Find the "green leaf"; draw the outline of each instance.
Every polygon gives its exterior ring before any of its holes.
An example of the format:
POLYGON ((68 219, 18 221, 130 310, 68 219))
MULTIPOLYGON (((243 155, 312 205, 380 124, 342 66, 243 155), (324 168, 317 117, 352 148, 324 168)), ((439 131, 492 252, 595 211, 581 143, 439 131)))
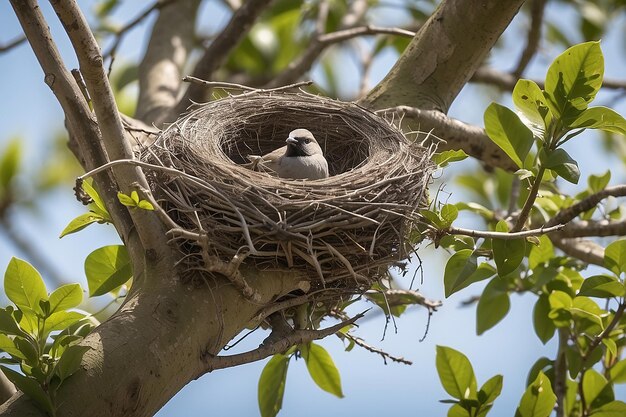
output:
POLYGON ((19 348, 17 348, 12 339, 5 335, 0 333, 0 351, 5 352, 14 357, 20 359, 26 359, 26 357, 19 348))
POLYGON ((35 311, 39 311, 39 301, 47 299, 47 290, 39 272, 31 265, 26 261, 13 257, 10 262, 5 273, 4 282, 4 289, 8 298, 20 308, 27 308, 35 311))
POLYGON ((59 311, 54 313, 47 318, 45 322, 44 330, 44 334, 47 335, 54 331, 63 330, 83 319, 86 317, 85 314, 74 311, 59 311))
POLYGON ((517 81, 512 94, 512 99, 515 106, 521 115, 520 119, 531 129, 535 137, 545 141, 545 135, 546 125, 551 121, 552 117, 546 102, 542 91, 534 81, 523 79, 517 81))
POLYGON ((626 383, 626 359, 622 359, 613 366, 610 370, 610 379, 612 383, 626 383))
POLYGON ((588 182, 589 188, 593 194, 594 193, 598 192, 604 189, 608 184, 610 180, 611 176, 611 171, 607 170, 604 174, 600 175, 593 175, 593 174, 588 177, 588 182))
POLYGON ((320 345, 311 342, 302 349, 303 355, 310 375, 315 383, 323 390, 341 398, 343 397, 339 372, 334 363, 329 353, 320 345))
POLYGON ((588 369, 584 375, 582 389, 588 407, 595 408, 614 400, 614 397, 611 386, 605 378, 605 377, 593 369, 588 369))
POLYGON ((574 119, 579 116, 582 111, 586 109, 597 93, 602 83, 604 71, 604 61, 599 42, 587 42, 569 48, 555 59, 549 68, 546 76, 545 87, 547 102, 553 113, 566 121, 574 119))
POLYGON ((87 346, 73 345, 67 347, 64 351, 56 365, 54 371, 57 376, 63 381, 80 369, 81 362, 84 355, 91 347, 87 346))
POLYGON ((556 396, 555 396, 551 386, 550 381, 541 371, 535 380, 526 390, 522 397, 519 405, 517 409, 516 416, 523 417, 548 417, 552 413, 556 400, 556 396))
POLYGON ((535 246, 531 246, 530 252, 528 257, 529 263, 529 268, 534 269, 538 266, 544 264, 548 262, 554 258, 554 249, 553 245, 551 241, 546 235, 539 236, 539 244, 535 246))
POLYGON ((582 112, 569 126, 573 129, 583 128, 594 129, 598 129, 617 134, 626 135, 626 120, 620 114, 609 108, 601 106, 589 108, 582 112))
POLYGON ((54 408, 51 400, 40 385, 35 379, 25 376, 9 368, 0 365, 2 371, 13 384, 37 405, 41 409, 51 415, 54 415, 54 408))
POLYGON ((516 164, 519 168, 523 168, 523 162, 528 154, 533 144, 533 134, 529 128, 523 123, 515 113, 506 107, 493 102, 486 110, 484 116, 485 129, 490 139, 500 147, 516 164))
MULTIPOLYGON (((137 206, 137 202, 132 198, 132 194, 129 196, 121 192, 118 192, 117 195, 118 199, 122 205, 129 207, 135 207, 137 206)), ((138 194, 134 190, 133 193, 138 194)))
POLYGON ((446 204, 442 207, 441 212, 441 218, 444 220, 446 227, 449 227, 458 216, 458 211, 457 207, 453 204, 446 204))
POLYGON ((436 366, 441 383, 446 392, 454 398, 461 400, 462 399, 473 398, 476 392, 477 384, 472 366, 468 358, 462 353, 449 347, 441 346, 436 346, 436 366))
MULTIPOLYGON (((464 249, 457 252, 450 257, 446 265, 444 275, 444 280, 445 296, 448 297, 457 291, 463 288, 465 284, 477 269, 477 260, 476 256, 473 256, 473 249, 464 249)), ((469 285, 468 282, 465 286, 469 285)))
POLYGON ((8 189, 11 182, 18 172, 21 159, 22 147, 22 140, 19 138, 13 138, 8 144, 0 157, 0 191, 8 189))
POLYGON ((32 366, 36 366, 39 364, 39 360, 38 347, 36 346, 36 342, 32 341, 21 336, 15 336, 13 340, 14 344, 20 351, 26 359, 26 363, 32 366))
POLYGON ((582 296, 604 298, 620 297, 625 295, 625 290, 624 286, 615 276, 603 275, 596 275, 585 279, 579 291, 578 295, 582 296))
POLYGON ((465 159, 469 156, 462 150, 448 150, 440 153, 434 154, 431 159, 434 163, 440 167, 446 167, 449 163, 454 162, 460 161, 465 159))
POLYGON ((20 329, 12 313, 4 309, 0 309, 0 332, 9 335, 23 335, 24 331, 20 329))
POLYGON ((262 417, 275 417, 281 409, 285 390, 287 373, 289 362, 289 357, 281 354, 277 354, 272 357, 264 367, 259 380, 258 389, 258 400, 260 412, 262 417))
POLYGON ((140 202, 139 200, 138 206, 139 208, 144 210, 153 211, 154 209, 154 207, 149 201, 145 200, 141 200, 140 202))
POLYGON ((102 295, 107 293, 127 282, 132 276, 132 268, 127 250, 123 245, 112 245, 97 249, 87 256, 85 263, 85 272, 88 283, 90 297, 102 295))
POLYGON ((93 212, 89 212, 80 215, 73 219, 65 228, 61 233, 59 239, 65 236, 79 231, 83 229, 89 225, 96 222, 106 222, 107 220, 99 214, 93 212))
MULTIPOLYGON (((515 271, 521 263, 524 258, 526 249, 526 241, 524 238, 507 240, 492 238, 492 247, 494 259, 500 277, 503 277, 515 271)), ((507 232, 508 228, 505 221, 499 221, 495 229, 500 232, 507 232)))
POLYGON ((510 309, 510 302, 506 282, 499 278, 494 278, 486 286, 479 300, 477 307, 477 320, 476 324, 477 328, 477 334, 480 335, 494 326, 504 318, 510 309))
POLYGON ((619 401, 611 401, 591 411, 590 416, 593 417, 622 417, 626 415, 626 403, 619 401))
POLYGON ((547 295, 541 295, 537 300, 533 310, 533 321, 534 331, 543 344, 546 344, 554 335, 556 328, 553 322, 549 317, 549 315, 551 308, 549 300, 547 295))
POLYGON ((492 404, 495 400, 500 394, 503 386, 503 375, 496 375, 487 381, 482 386, 477 394, 478 399, 481 405, 487 405, 492 404))
POLYGON ((93 186, 87 181, 83 181, 82 186, 83 190, 91 197, 97 210, 94 210, 96 213, 101 215, 110 222, 110 216, 103 201, 93 186))
POLYGON ((604 263, 605 267, 613 272, 617 275, 619 275, 624 272, 626 272, 626 240, 620 240, 613 242, 606 247, 604 255, 604 263))
POLYGON ((82 302, 83 296, 82 287, 78 284, 67 284, 58 288, 50 294, 49 298, 50 306, 50 313, 65 310, 76 307, 82 302))
POLYGON ((541 151, 540 156, 543 166, 552 170, 570 183, 577 184, 580 177, 580 171, 576 161, 572 159, 568 153, 561 148, 555 150, 548 153, 543 150, 541 151))

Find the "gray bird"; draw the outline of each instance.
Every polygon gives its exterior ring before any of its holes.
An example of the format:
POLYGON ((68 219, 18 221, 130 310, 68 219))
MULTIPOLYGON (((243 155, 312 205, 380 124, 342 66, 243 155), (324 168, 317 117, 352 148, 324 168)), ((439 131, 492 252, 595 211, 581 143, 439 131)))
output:
POLYGON ((287 145, 277 149, 263 156, 250 156, 248 157, 252 162, 250 166, 254 171, 260 168, 276 173, 279 177, 287 179, 320 179, 329 177, 328 165, 321 148, 312 133, 306 129, 298 129, 291 131, 286 141, 287 145))

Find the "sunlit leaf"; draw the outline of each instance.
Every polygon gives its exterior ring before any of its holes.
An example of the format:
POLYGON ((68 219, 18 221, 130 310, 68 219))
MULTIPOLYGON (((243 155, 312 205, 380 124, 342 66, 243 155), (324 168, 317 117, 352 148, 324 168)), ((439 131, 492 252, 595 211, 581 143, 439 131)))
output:
POLYGON ((286 384, 286 379, 289 362, 289 357, 281 354, 277 354, 272 357, 264 367, 259 380, 258 387, 258 397, 259 409, 262 417, 275 417, 282 407, 282 403, 286 384))
POLYGON ((343 397, 340 375, 338 370, 333 361, 329 353, 320 345, 311 342, 303 351, 303 355, 310 375, 316 384, 323 390, 341 398, 343 397))
POLYGON ((459 400, 472 397, 476 394, 477 384, 472 366, 468 358, 462 353, 452 348, 443 346, 436 346, 436 367, 442 385, 446 392, 454 398, 459 400))
POLYGON ((89 225, 96 222, 106 222, 107 220, 99 214, 93 212, 89 212, 80 215, 73 219, 65 228, 61 233, 59 237, 61 238, 65 236, 79 231, 83 229, 89 225))
POLYGON ((39 311, 39 301, 47 299, 47 291, 42 278, 38 271, 26 261, 13 257, 10 261, 4 276, 4 289, 8 298, 20 308, 27 308, 33 311, 39 311))
POLYGON ((132 276, 132 267, 128 253, 126 249, 123 245, 112 245, 97 249, 87 256, 85 263, 85 272, 88 284, 90 297, 106 294, 128 281, 132 276))
POLYGON ((490 139, 500 147, 516 164, 519 168, 523 168, 523 162, 528 154, 533 144, 533 134, 529 128, 523 123, 515 113, 506 107, 496 103, 492 103, 486 110, 484 116, 485 129, 490 139))
POLYGON ((67 284, 58 288, 50 294, 49 298, 50 308, 50 313, 52 313, 77 307, 82 302, 83 296, 82 287, 78 284, 67 284))
POLYGON ((622 135, 626 135, 626 120, 620 114, 609 108, 601 106, 588 108, 581 114, 569 125, 573 129, 583 128, 592 129, 598 129, 622 135))
POLYGON ((544 140, 545 136, 546 124, 550 122, 552 117, 546 102, 542 91, 534 81, 523 79, 517 81, 512 94, 512 99, 520 115, 520 119, 528 126, 536 137, 544 140))
POLYGON ((516 416, 523 417, 547 417, 551 415, 556 401, 556 396, 553 391, 549 380, 541 371, 534 382, 528 386, 522 397, 516 412, 516 416))

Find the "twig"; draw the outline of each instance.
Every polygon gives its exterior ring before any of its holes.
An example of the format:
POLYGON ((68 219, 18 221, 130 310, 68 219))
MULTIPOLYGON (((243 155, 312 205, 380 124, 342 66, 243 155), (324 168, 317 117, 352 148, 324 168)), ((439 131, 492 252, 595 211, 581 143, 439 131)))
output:
POLYGON ((511 232, 519 232, 524 226, 530 214, 532 208, 537 197, 544 173, 546 168, 542 166, 539 169, 527 198, 521 211, 517 219, 515 224, 511 230, 511 232))
POLYGON ((542 32, 542 26, 546 0, 533 0, 531 3, 531 24, 528 29, 527 42, 522 54, 514 71, 512 71, 513 76, 520 78, 532 58, 535 54, 541 40, 542 32))
POLYGON ((314 81, 308 80, 274 88, 264 89, 246 86, 245 85, 227 82, 213 81, 207 81, 191 76, 184 76, 181 81, 202 85, 208 87, 212 87, 228 89, 239 89, 257 93, 265 93, 285 90, 299 88, 306 86, 312 85, 314 81))
POLYGON ((444 231, 452 235, 463 235, 473 237, 492 238, 502 240, 510 240, 534 236, 538 236, 563 229, 566 225, 559 224, 559 225, 548 227, 543 226, 537 229, 514 232, 499 232, 481 231, 454 227, 450 227, 444 231))
POLYGON ((595 337, 593 339, 588 346, 587 350, 583 356, 583 362, 588 358, 595 349, 599 346, 603 339, 607 337, 619 323, 626 309, 626 301, 622 299, 611 321, 602 332, 595 337))
POLYGON ((205 374, 214 370, 227 368, 257 361, 266 358, 275 354, 284 352, 292 346, 302 344, 321 339, 338 332, 346 326, 353 324, 365 315, 366 311, 355 316, 336 325, 320 330, 294 330, 292 333, 277 341, 260 347, 254 350, 239 354, 227 356, 216 356, 207 351, 202 356, 205 367, 196 375, 196 379, 205 374))
POLYGON ((554 392, 557 398, 556 407, 556 417, 565 417, 565 397, 567 390, 566 382, 567 376, 567 360, 566 356, 568 333, 568 328, 558 328, 558 350, 554 365, 554 392))
POLYGON ((336 333, 336 336, 341 339, 346 338, 353 342, 357 345, 372 353, 380 355, 383 359, 385 365, 387 365, 387 358, 395 362, 400 363, 407 365, 412 365, 413 362, 402 357, 395 356, 379 348, 374 347, 366 343, 364 339, 353 335, 349 333, 336 333))
POLYGON ((26 41, 27 39, 25 35, 21 35, 9 41, 5 44, 0 44, 0 53, 3 53, 8 51, 20 45, 26 41))

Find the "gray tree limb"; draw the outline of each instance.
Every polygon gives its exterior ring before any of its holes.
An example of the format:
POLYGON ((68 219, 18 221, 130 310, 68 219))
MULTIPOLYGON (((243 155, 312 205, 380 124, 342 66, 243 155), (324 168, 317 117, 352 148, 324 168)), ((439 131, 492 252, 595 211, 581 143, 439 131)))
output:
POLYGON ((187 0, 171 3, 160 9, 158 18, 154 24, 146 52, 139 66, 139 99, 137 105, 136 117, 146 123, 160 125, 169 111, 177 102, 181 87, 182 72, 194 45, 196 16, 201 0, 187 0))

